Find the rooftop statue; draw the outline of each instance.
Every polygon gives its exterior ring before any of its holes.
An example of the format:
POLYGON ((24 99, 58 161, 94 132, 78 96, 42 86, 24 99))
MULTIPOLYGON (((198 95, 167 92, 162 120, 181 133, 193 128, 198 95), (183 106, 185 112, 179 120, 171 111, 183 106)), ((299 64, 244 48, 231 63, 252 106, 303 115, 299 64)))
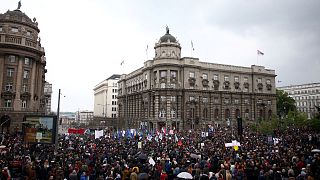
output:
POLYGON ((21 6, 21 1, 19 1, 18 4, 17 10, 20 10, 21 6))

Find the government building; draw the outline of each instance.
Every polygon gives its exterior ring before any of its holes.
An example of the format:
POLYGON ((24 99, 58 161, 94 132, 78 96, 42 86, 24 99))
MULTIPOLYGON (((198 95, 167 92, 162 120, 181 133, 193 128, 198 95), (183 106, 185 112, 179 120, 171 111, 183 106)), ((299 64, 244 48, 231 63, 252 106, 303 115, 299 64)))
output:
POLYGON ((44 91, 45 77, 46 70, 45 68, 46 64, 45 53, 44 49, 40 43, 38 23, 34 17, 32 21, 25 13, 23 13, 20 9, 21 4, 19 2, 18 9, 11 11, 9 10, 3 14, 0 14, 0 97, 0 132, 15 131, 20 131, 22 127, 23 116, 31 114, 34 115, 44 115, 46 110, 44 91))
POLYGON ((176 38, 169 33, 169 27, 166 32, 154 46, 155 54, 153 59, 145 61, 142 67, 128 74, 122 74, 118 83, 118 121, 122 128, 130 128, 154 130, 163 128, 179 130, 199 129, 206 130, 208 126, 219 125, 235 125, 238 117, 243 119, 243 123, 254 123, 259 120, 264 119, 270 119, 276 112, 276 106, 275 71, 261 66, 252 65, 251 67, 243 67, 205 62, 193 57, 181 57, 181 47, 176 38))
POLYGON ((288 93, 288 95, 294 99, 296 104, 297 110, 306 114, 309 120, 310 119, 316 117, 317 113, 318 113, 317 110, 316 106, 320 108, 320 83, 309 83, 307 84, 292 85, 288 86, 278 87, 278 89, 282 90, 288 93))

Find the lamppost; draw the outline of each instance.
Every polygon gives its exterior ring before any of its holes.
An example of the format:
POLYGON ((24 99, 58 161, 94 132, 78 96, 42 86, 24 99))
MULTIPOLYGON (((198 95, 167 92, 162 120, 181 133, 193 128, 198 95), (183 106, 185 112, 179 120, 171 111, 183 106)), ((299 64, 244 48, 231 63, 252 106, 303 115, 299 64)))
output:
POLYGON ((57 114, 56 129, 55 144, 55 152, 57 152, 58 148, 58 137, 59 129, 59 125, 60 117, 59 119, 60 111, 60 101, 61 89, 59 89, 58 94, 58 101, 57 114))
POLYGON ((60 101, 61 89, 59 89, 58 94, 58 99, 57 114, 56 129, 55 144, 55 152, 57 151, 58 147, 58 136, 59 132, 60 116, 60 101))

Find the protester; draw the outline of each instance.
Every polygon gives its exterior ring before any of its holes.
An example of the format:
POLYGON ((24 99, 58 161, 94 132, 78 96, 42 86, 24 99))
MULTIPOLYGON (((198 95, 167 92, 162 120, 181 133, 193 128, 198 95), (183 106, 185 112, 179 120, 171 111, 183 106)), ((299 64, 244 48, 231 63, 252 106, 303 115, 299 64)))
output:
POLYGON ((18 133, 12 134, 4 134, 1 141, 4 148, 0 149, 0 179, 52 179, 63 180, 120 179, 125 180, 154 179, 166 180, 175 179, 183 172, 189 173, 195 179, 221 179, 225 180, 238 179, 316 179, 320 177, 320 157, 319 152, 311 150, 320 149, 320 134, 309 129, 288 128, 284 131, 275 130, 272 137, 263 135, 245 128, 242 138, 233 135, 229 127, 218 127, 211 133, 196 131, 179 132, 175 131, 160 131, 153 133, 145 131, 130 133, 118 131, 105 130, 103 137, 95 138, 93 134, 76 135, 70 134, 59 136, 59 147, 55 153, 54 145, 44 144, 24 144, 22 135, 18 133), (240 142, 229 147, 225 146, 229 144, 240 142))

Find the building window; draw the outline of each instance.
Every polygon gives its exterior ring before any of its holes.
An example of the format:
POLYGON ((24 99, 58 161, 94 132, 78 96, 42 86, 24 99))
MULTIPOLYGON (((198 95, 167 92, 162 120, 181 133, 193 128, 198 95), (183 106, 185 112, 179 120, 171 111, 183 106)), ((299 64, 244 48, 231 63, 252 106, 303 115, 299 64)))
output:
POLYGON ((160 83, 160 88, 163 88, 161 89, 166 88, 166 83, 160 83))
POLYGON ((239 104, 239 99, 235 99, 234 102, 234 104, 239 104))
POLYGON ((262 102, 261 98, 260 100, 259 98, 257 101, 258 104, 261 104, 262 102))
POLYGON ((249 119, 249 109, 246 109, 245 112, 245 119, 249 119))
POLYGON ((23 78, 26 79, 30 78, 29 77, 29 71, 28 70, 24 70, 23 78))
POLYGON ((267 79, 266 82, 266 84, 271 84, 271 80, 269 79, 267 79))
POLYGON ((9 58, 9 62, 11 63, 15 63, 16 61, 16 56, 12 55, 10 55, 9 58))
POLYGON ((8 108, 11 107, 12 107, 12 100, 10 99, 5 99, 5 102, 4 107, 8 108))
POLYGON ((16 27, 11 27, 11 31, 15 33, 19 32, 19 29, 16 27))
POLYGON ((31 31, 27 31, 27 36, 31 36, 32 31, 31 33, 31 31))
POLYGON ((193 96, 189 96, 189 101, 194 101, 195 99, 195 97, 193 96))
POLYGON ((14 73, 14 68, 7 68, 7 77, 13 77, 14 73))
POLYGON ((225 82, 229 81, 229 76, 227 75, 224 76, 224 80, 225 82))
POLYGON ((258 83, 262 83, 262 79, 260 78, 258 78, 257 81, 258 83))
POLYGON ((24 100, 23 99, 21 107, 24 109, 28 108, 27 107, 27 102, 28 101, 24 100))
POLYGON ((203 103, 208 103, 208 98, 207 97, 203 97, 203 103))
POLYGON ((163 78, 167 77, 167 71, 160 71, 160 77, 163 78))
POLYGON ((165 109, 161 109, 159 112, 159 117, 161 118, 165 118, 166 117, 166 113, 165 109))
POLYGON ((271 100, 268 100, 267 103, 269 105, 271 105, 271 100))
POLYGON ((237 76, 235 76, 234 79, 235 82, 239 82, 239 77, 237 76))
POLYGON ((170 77, 172 78, 176 78, 177 74, 177 72, 175 71, 170 71, 170 77))
POLYGON ((30 65, 30 59, 29 58, 25 58, 24 63, 26 65, 30 65))
POLYGON ((166 96, 160 96, 160 100, 161 102, 165 102, 166 100, 166 96))
POLYGON ((229 98, 225 98, 224 100, 225 104, 229 104, 230 102, 229 98))
POLYGON ((177 110, 173 109, 171 111, 171 118, 176 118, 176 111, 177 110))
POLYGON ((171 96, 170 99, 171 102, 176 102, 176 96, 171 96))
POLYGON ((195 78, 195 73, 193 72, 189 72, 189 77, 191 78, 195 78))
POLYGON ((208 75, 207 74, 203 74, 202 77, 205 81, 206 80, 208 79, 208 75))
POLYGON ((145 80, 149 79, 148 78, 148 75, 146 73, 145 75, 145 80))
POLYGON ((213 80, 218 80, 218 75, 215 74, 213 77, 213 80))
POLYGON ((175 83, 171 83, 170 86, 172 88, 176 88, 176 84, 175 83))
POLYGON ((249 99, 244 99, 244 104, 249 104, 249 99))
POLYGON ((247 83, 248 81, 248 77, 244 77, 244 82, 247 83))
POLYGON ((2 32, 2 26, 0 26, 0 32, 2 32))
POLYGON ((7 91, 12 91, 13 89, 13 84, 11 83, 7 83, 5 89, 7 91))
POLYGON ((217 103, 215 104, 219 103, 219 98, 218 97, 214 97, 214 103, 217 103))
POLYGON ((27 92, 28 88, 27 90, 27 85, 25 84, 23 84, 22 88, 22 92, 27 92))

